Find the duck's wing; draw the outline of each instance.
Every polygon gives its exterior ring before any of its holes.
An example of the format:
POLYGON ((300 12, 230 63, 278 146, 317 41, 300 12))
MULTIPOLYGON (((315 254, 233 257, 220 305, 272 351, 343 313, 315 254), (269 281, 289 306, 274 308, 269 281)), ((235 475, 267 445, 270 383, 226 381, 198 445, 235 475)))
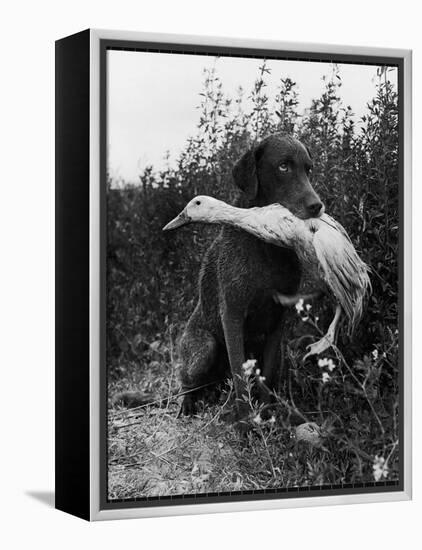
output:
POLYGON ((246 210, 247 214, 243 217, 241 227, 254 235, 264 241, 278 246, 297 250, 308 231, 302 220, 296 217, 286 208, 278 204, 274 204, 263 207, 255 207, 246 210))
POLYGON ((351 333, 362 316, 365 299, 371 288, 369 276, 369 267, 359 256, 346 232, 342 226, 326 215, 327 220, 320 227, 314 238, 313 242, 318 260, 322 269, 324 280, 338 301, 342 306, 349 321, 349 329, 351 333))
POLYGON ((336 220, 327 214, 325 213, 318 219, 322 222, 326 224, 337 231, 338 231, 350 242, 352 241, 351 240, 347 232, 343 226, 336 220))

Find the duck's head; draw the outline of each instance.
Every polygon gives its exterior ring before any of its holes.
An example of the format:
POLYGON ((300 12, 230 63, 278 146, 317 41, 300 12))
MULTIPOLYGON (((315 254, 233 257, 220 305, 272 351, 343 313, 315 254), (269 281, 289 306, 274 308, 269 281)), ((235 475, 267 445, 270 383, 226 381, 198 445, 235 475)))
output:
POLYGON ((215 219, 216 214, 219 210, 221 208, 222 202, 209 196, 197 196, 188 203, 179 215, 168 223, 163 229, 165 231, 172 230, 193 222, 203 222, 212 223, 215 219))

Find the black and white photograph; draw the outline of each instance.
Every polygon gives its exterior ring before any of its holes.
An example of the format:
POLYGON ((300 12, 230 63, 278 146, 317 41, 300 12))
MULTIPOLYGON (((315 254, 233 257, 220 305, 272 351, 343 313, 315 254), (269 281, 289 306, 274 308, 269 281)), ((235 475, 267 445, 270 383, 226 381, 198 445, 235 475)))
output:
POLYGON ((311 550, 393 550, 416 546, 422 507, 421 479, 416 459, 422 452, 418 421, 422 413, 419 396, 420 268, 419 239, 422 229, 419 151, 422 133, 418 123, 421 44, 420 19, 414 2, 306 0, 300 3, 215 1, 200 4, 187 0, 51 3, 3 3, 2 169, 2 374, 2 548, 127 549, 272 550, 281 547, 311 550))
POLYGON ((201 495, 284 494, 313 489, 394 490, 402 482, 400 379, 400 161, 398 71, 397 65, 310 60, 239 55, 202 55, 183 52, 107 49, 106 248, 107 502, 201 495))

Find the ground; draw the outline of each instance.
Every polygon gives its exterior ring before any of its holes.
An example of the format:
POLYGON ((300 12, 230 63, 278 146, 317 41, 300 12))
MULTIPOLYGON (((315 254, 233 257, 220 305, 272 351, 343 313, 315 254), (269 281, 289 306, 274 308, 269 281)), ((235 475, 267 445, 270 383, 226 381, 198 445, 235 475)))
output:
MULTIPOLYGON (((301 364, 289 347, 289 375, 283 383, 272 410, 267 415, 253 398, 255 384, 264 383, 253 363, 248 363, 245 368, 249 394, 244 396, 250 406, 247 434, 241 433, 233 420, 234 401, 230 383, 223 387, 216 403, 202 403, 194 417, 178 417, 181 398, 174 397, 167 401, 130 410, 111 405, 109 411, 108 493, 110 500, 151 496, 190 494, 336 484, 394 481, 398 479, 398 405, 395 391, 379 391, 380 377, 388 374, 389 355, 363 358, 350 368, 340 354, 301 364)), ((153 342, 143 366, 136 362, 121 367, 119 376, 110 377, 109 397, 122 390, 142 390, 160 399, 178 392, 177 361, 166 345, 153 342)))

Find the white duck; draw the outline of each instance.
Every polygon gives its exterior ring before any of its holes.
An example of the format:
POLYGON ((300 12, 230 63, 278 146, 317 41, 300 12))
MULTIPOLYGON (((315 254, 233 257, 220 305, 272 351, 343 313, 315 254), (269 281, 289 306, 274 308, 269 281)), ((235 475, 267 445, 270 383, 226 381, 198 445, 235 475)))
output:
MULTIPOLYGON (((208 196, 197 196, 189 202, 181 213, 162 229, 169 230, 193 222, 231 225, 242 229, 267 242, 275 245, 294 249, 298 255, 305 271, 309 271, 324 282, 334 297, 337 303, 335 315, 324 337, 308 347, 309 351, 305 357, 321 353, 335 344, 338 324, 343 310, 347 318, 349 333, 352 333, 361 317, 365 298, 370 290, 369 267, 361 260, 344 228, 330 216, 324 213, 321 217, 304 220, 296 217, 286 208, 279 204, 245 209, 229 205, 224 202, 208 196)), ((278 295, 279 301, 284 304, 291 304, 291 297, 278 295)))

